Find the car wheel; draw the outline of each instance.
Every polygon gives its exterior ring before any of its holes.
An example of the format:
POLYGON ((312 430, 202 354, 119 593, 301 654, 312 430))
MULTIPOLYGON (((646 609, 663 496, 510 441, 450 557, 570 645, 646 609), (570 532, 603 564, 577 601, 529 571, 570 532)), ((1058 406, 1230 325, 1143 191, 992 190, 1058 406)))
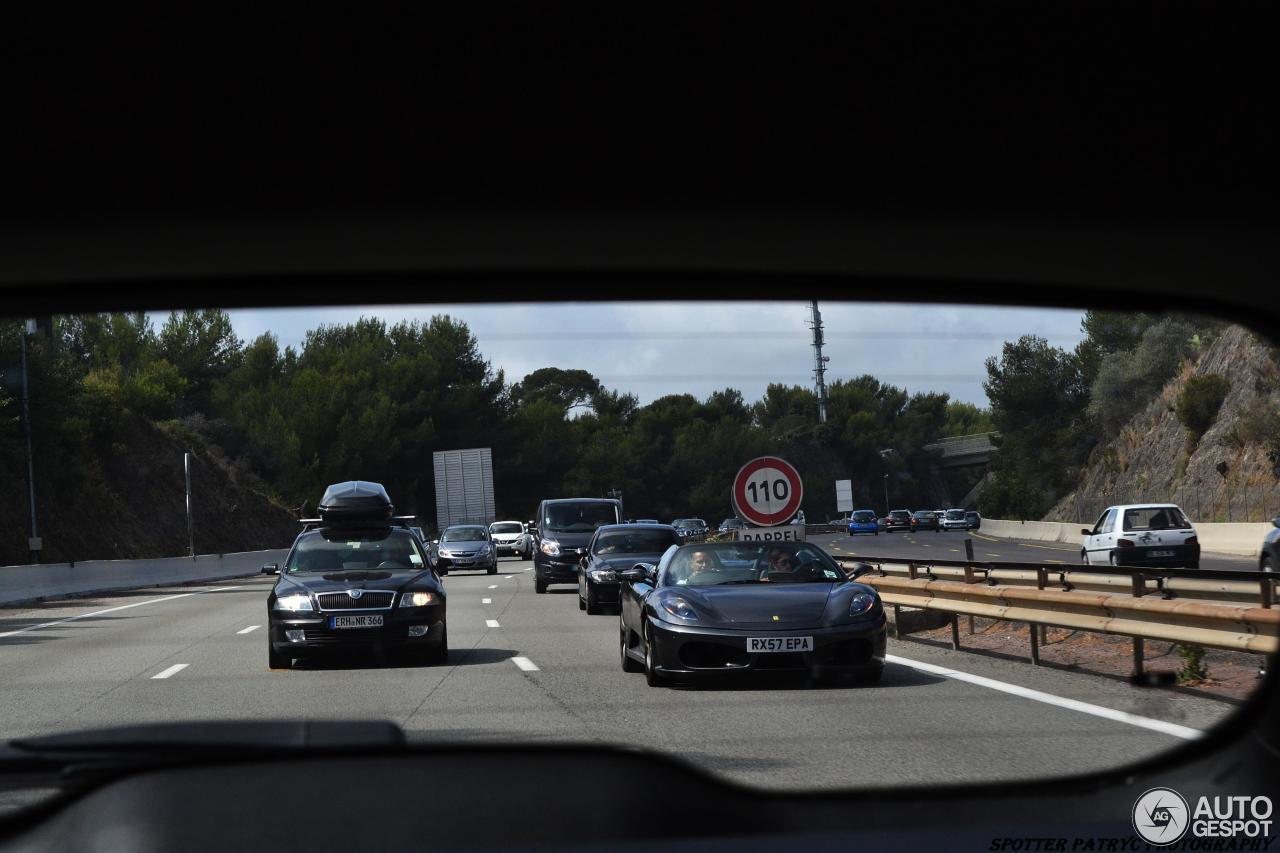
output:
POLYGON ((1085 565, 1089 565, 1089 559, 1087 550, 1082 549, 1080 553, 1080 560, 1081 564, 1085 565))
POLYGON ((448 655, 447 624, 443 627, 441 639, 436 646, 429 648, 425 655, 425 659, 429 664, 438 665, 447 663, 448 655))
POLYGON ((631 658, 627 653, 628 631, 620 621, 620 651, 622 671, 629 673, 635 673, 643 670, 643 666, 631 658))
POLYGON ((535 594, 545 594, 547 591, 547 585, 545 581, 535 578, 535 594))
POLYGON ((1264 572, 1270 572, 1274 571, 1272 561, 1270 555, 1263 555, 1259 569, 1264 572))
POLYGON ((446 568, 436 570, 441 577, 447 576, 449 574, 449 570, 446 568))
POLYGON ((1112 551, 1109 556, 1109 564, 1112 566, 1119 566, 1120 564, 1118 560, 1117 553, 1112 551))
POLYGON ((585 611, 589 609, 586 602, 580 594, 578 597, 578 603, 580 611, 585 611))
POLYGON ((668 680, 657 671, 654 647, 646 628, 644 640, 644 650, 645 654, 644 671, 647 684, 651 687, 664 686, 668 680))
POLYGON ((292 669, 293 658, 290 654, 277 652, 273 644, 268 640, 268 664, 270 669, 292 669))
POLYGON ((497 562, 496 557, 494 564, 487 568, 487 575, 497 575, 497 562))

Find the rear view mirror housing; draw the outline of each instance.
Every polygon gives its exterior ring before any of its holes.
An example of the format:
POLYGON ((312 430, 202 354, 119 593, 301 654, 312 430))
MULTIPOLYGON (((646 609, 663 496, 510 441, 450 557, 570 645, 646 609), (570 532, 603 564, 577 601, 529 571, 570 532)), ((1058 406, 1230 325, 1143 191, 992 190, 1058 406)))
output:
POLYGON ((875 567, 866 562, 855 562, 849 575, 851 580, 855 580, 860 577, 875 571, 875 567))
POLYGON ((276 563, 269 563, 263 565, 261 568, 261 574, 279 574, 279 565, 276 563))
POLYGON ((1084 535, 1089 536, 1087 535, 1092 535, 1092 530, 1086 528, 1082 528, 1081 530, 1081 534, 1084 535))

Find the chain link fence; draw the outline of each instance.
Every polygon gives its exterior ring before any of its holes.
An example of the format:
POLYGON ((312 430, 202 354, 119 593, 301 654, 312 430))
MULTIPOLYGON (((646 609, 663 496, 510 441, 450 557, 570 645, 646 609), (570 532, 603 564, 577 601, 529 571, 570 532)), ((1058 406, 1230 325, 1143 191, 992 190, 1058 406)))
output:
POLYGON ((1267 522, 1280 515, 1280 483, 1269 483, 1240 486, 1228 483, 1211 484, 1203 483, 1180 487, 1171 493, 1150 491, 1116 492, 1107 494, 1075 496, 1066 503, 1074 508, 1075 520, 1083 524, 1092 524, 1107 507, 1123 504, 1150 503, 1173 503, 1178 505, 1193 523, 1267 522))

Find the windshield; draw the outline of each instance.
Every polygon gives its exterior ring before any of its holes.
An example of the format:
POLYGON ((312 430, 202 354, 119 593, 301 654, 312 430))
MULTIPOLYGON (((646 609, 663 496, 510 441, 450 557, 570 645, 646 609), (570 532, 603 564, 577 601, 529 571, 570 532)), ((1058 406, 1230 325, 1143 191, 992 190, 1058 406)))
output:
POLYGON ((674 554, 660 582, 660 586, 710 586, 756 584, 821 583, 844 583, 848 577, 822 549, 806 544, 717 543, 707 545, 684 548, 674 554))
POLYGON ((553 532, 591 532, 600 526, 621 523, 616 508, 613 504, 589 503, 549 504, 544 522, 547 529, 553 532))
POLYGON ((171 718, 396 720, 415 744, 584 742, 671 754, 739 784, 800 789, 1019 782, 1152 760, 1190 735, 1212 731, 1259 688, 1258 667, 1269 647, 1259 582, 1264 536, 1280 504, 1273 449, 1280 398, 1280 359, 1255 331, 1207 316, 936 304, 821 301, 825 403, 813 376, 813 303, 762 301, 368 305, 38 317, 32 333, 18 316, 0 324, 0 467, 9 509, 0 528, 0 595, 10 590, 0 624, 0 734, 14 737, 171 718), (403 522, 337 535, 303 527, 333 484, 380 483, 403 522), (813 673, 879 645, 827 646, 871 594, 883 597, 883 666, 873 687, 813 673), (385 611, 348 592, 397 590, 431 583, 448 630, 395 599, 385 611), (267 601, 302 586, 324 610, 275 613, 267 601), (645 640, 673 674, 670 688, 647 683, 645 640), (676 649, 668 635, 711 627, 706 645, 676 649), (1220 631, 1187 611, 1231 607, 1220 631), (444 637, 451 645, 437 657, 403 646, 444 637), (796 641, 793 650, 747 649, 772 635, 796 641), (23 417, 21 373, 25 340, 29 419, 23 417), (659 609, 679 597, 693 619, 659 609), (1024 696, 1023 689, 1065 700, 1053 706, 1024 696), (622 525, 621 518, 660 519, 662 526, 622 525), (1110 509, 1105 532, 1083 536, 1110 509), (1246 581, 1204 580, 1235 571, 1246 581))
POLYGON ((486 529, 481 527, 454 527, 446 530, 441 538, 441 542, 446 543, 462 542, 483 541, 486 539, 486 529))
POLYGON ((603 556, 631 554, 646 554, 663 553, 669 546, 680 543, 674 532, 662 529, 641 531, 637 530, 602 533, 598 535, 592 553, 603 556))
POLYGON ((289 558, 286 569, 290 573, 324 573, 368 569, 399 571, 421 571, 425 563, 416 539, 408 531, 398 530, 325 532, 308 533, 298 541, 289 558))

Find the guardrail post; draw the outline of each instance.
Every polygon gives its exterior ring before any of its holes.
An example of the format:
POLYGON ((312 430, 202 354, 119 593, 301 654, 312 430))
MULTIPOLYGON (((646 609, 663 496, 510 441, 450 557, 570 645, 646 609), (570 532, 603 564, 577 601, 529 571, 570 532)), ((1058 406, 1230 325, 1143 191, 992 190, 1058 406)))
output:
POLYGON ((1273 592, 1272 579, 1264 576, 1261 580, 1261 605, 1263 608, 1270 609, 1273 602, 1273 592))
POLYGON ((964 567, 964 580, 966 584, 971 584, 976 582, 973 567, 972 565, 966 564, 964 567))
POLYGON ((974 558, 972 538, 966 538, 964 541, 966 557, 967 562, 973 562, 974 558))
POLYGON ((1144 671, 1144 642, 1143 638, 1134 638, 1133 643, 1133 661, 1134 665, 1133 676, 1141 676, 1144 671))
POLYGON ((1043 628, 1043 625, 1029 624, 1029 630, 1031 654, 1031 663, 1038 666, 1040 662, 1040 634, 1038 629, 1043 628))
POLYGON ((976 633, 975 628, 974 616, 971 613, 968 617, 968 633, 971 635, 976 633))
POLYGON ((958 624, 958 615, 953 613, 951 617, 952 650, 957 650, 961 649, 960 642, 958 624))
POLYGON ((1140 597, 1144 596, 1146 592, 1145 577, 1139 573, 1135 572, 1132 576, 1132 593, 1134 597, 1140 597))
POLYGON ((917 573, 916 566, 914 562, 908 562, 908 575, 911 580, 917 579, 917 573))

